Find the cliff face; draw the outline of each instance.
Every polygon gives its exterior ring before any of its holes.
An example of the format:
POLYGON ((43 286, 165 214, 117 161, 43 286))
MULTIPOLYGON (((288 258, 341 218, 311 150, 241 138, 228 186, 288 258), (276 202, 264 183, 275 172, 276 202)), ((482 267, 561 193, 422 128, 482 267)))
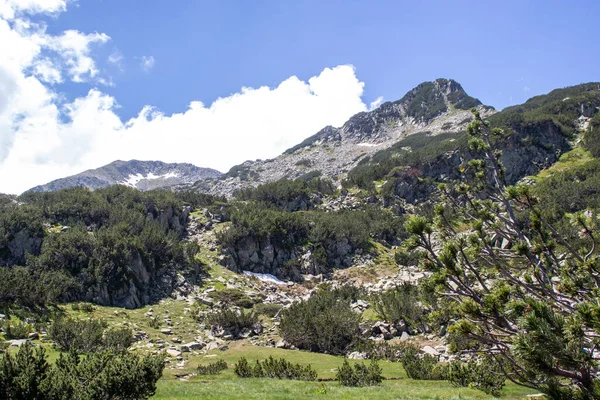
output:
POLYGON ((251 237, 246 237, 234 246, 225 249, 225 257, 223 262, 226 267, 237 272, 246 271, 258 273, 266 273, 274 275, 281 279, 296 281, 302 281, 305 274, 317 275, 330 273, 334 269, 340 269, 349 267, 355 263, 356 259, 362 252, 345 238, 340 238, 329 241, 321 251, 328 256, 324 258, 315 257, 313 250, 310 246, 299 246, 291 250, 279 247, 266 238, 261 240, 251 237))

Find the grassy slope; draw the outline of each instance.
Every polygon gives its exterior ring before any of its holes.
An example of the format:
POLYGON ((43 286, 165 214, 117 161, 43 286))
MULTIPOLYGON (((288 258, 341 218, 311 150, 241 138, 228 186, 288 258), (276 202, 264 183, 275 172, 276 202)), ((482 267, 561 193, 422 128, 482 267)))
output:
MULTIPOLYGON (((190 357, 190 367, 221 359, 226 361, 230 368, 219 375, 211 376, 195 376, 187 380, 178 380, 170 374, 160 381, 155 399, 187 399, 192 398, 215 399, 311 399, 316 397, 326 399, 462 399, 484 399, 493 398, 479 391, 466 388, 455 388, 447 382, 433 381, 417 381, 406 378, 406 374, 399 363, 381 362, 384 377, 393 379, 384 382, 382 386, 369 388, 343 388, 336 381, 318 382, 303 382, 269 379, 242 379, 235 377, 232 366, 241 356, 245 357, 252 363, 258 359, 264 359, 269 356, 285 358, 293 363, 311 364, 317 372, 320 379, 334 379, 335 369, 342 364, 344 358, 295 350, 287 350, 254 346, 245 341, 237 341, 226 351, 214 351, 205 356, 190 357)), ((509 384, 504 391, 502 399, 522 399, 532 391, 509 384)))

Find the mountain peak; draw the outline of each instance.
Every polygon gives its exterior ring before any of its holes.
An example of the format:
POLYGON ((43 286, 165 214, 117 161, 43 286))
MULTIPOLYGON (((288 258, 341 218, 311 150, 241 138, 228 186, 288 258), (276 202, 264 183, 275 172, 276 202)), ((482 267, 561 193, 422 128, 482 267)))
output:
POLYGON ((399 100, 393 103, 401 106, 409 117, 413 118, 417 123, 428 123, 448 111, 450 106, 460 110, 465 110, 482 105, 479 100, 468 95, 457 81, 451 79, 439 78, 434 81, 421 83, 411 90, 399 100))
POLYGON ((54 191, 70 187, 85 187, 93 190, 117 184, 121 184, 143 190, 148 190, 168 187, 174 185, 187 184, 207 179, 212 179, 220 177, 221 173, 213 169, 201 168, 188 163, 165 163, 160 161, 122 160, 116 160, 100 168, 85 171, 79 174, 53 181, 47 184, 35 187, 29 190, 34 192, 49 191, 54 191))

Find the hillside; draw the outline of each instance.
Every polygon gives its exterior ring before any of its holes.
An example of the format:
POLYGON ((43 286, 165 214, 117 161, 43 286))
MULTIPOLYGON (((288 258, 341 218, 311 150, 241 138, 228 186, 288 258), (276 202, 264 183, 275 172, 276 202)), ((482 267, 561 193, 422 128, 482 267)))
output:
MULTIPOLYGON (((318 393, 327 398, 431 398, 440 397, 520 399, 534 393, 560 391, 559 399, 576 398, 600 366, 590 356, 598 333, 600 257, 596 244, 600 239, 600 84, 594 83, 559 89, 498 113, 466 95, 455 81, 440 80, 420 85, 398 101, 353 117, 339 129, 329 127, 270 162, 254 162, 218 178, 180 187, 199 191, 141 190, 121 185, 93 190, 78 187, 18 196, 0 196, 0 313, 7 316, 1 327, 13 354, 24 341, 58 354, 64 329, 82 349, 128 348, 130 354, 166 357, 163 380, 158 381, 158 398, 183 398, 193 395, 221 398, 262 396, 265 386, 282 398, 312 398, 318 393), (339 373, 348 358, 353 370, 378 376, 384 382, 366 388, 339 373), (301 371, 315 370, 306 382, 295 382, 301 371), (122 338, 106 345, 114 329, 122 329, 122 338), (200 192, 209 190, 227 195, 229 199, 200 192), (267 357, 282 357, 299 368, 267 357), (282 165, 290 165, 287 174, 279 175, 282 165), (560 379, 561 387, 555 390, 552 379, 560 379), (69 331, 69 326, 82 326, 81 332, 69 331), (242 370, 246 358, 253 367, 242 370), (476 113, 462 109, 476 105, 476 113)), ((132 170, 124 169, 115 177, 131 176, 132 170)))
POLYGON ((29 190, 35 192, 53 191, 73 187, 83 187, 93 190, 107 187, 113 185, 120 184, 135 188, 143 191, 168 187, 170 186, 195 182, 207 179, 212 179, 220 177, 221 173, 213 169, 197 167, 187 163, 166 163, 158 161, 140 161, 136 160, 124 161, 118 160, 99 168, 85 171, 79 174, 55 180, 46 184, 35 187, 29 190))

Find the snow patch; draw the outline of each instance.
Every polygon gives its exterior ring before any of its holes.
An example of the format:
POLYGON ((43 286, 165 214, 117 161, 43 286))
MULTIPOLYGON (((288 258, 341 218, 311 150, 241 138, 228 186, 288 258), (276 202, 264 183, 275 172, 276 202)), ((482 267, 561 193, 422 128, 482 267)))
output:
POLYGON ((143 179, 144 179, 144 176, 140 173, 139 173, 135 175, 133 174, 129 175, 129 177, 122 183, 125 185, 132 187, 136 187, 137 183, 143 179))
POLYGON ((243 271, 243 274, 256 277, 260 280, 265 282, 277 284, 287 284, 273 275, 272 274, 256 273, 248 271, 243 271))
POLYGON ((357 146, 368 147, 374 147, 378 146, 378 144, 370 143, 361 143, 357 144, 357 146))
POLYGON ((140 173, 136 174, 130 174, 126 180, 122 182, 125 186, 136 187, 139 182, 144 179, 148 180, 172 178, 179 177, 179 174, 176 172, 169 172, 162 175, 157 175, 150 173, 145 176, 140 173))

